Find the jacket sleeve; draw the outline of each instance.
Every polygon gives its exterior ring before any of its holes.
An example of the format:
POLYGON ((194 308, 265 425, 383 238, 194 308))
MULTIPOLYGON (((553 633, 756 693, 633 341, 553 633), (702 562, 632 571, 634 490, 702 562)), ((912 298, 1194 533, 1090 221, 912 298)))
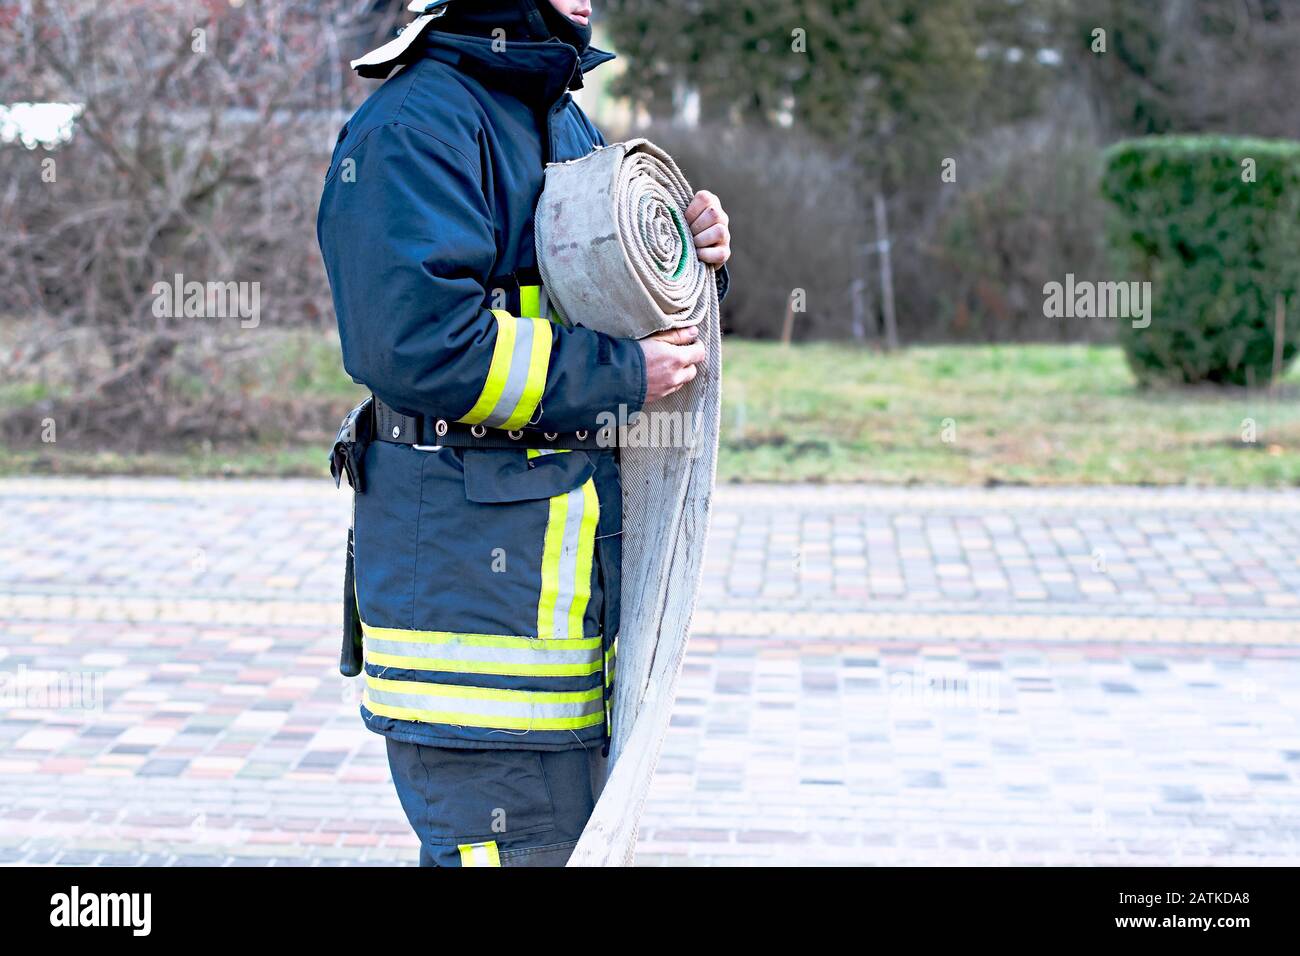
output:
POLYGON ((496 259, 493 219, 477 166, 462 151, 423 131, 395 122, 375 128, 332 167, 322 198, 318 219, 318 238, 328 272, 347 373, 397 409, 512 430, 529 424, 555 432, 596 427, 598 414, 625 405, 629 413, 642 407, 646 391, 644 358, 637 342, 484 308, 485 293, 496 259))
POLYGON ((730 280, 729 271, 727 265, 723 264, 716 274, 716 281, 718 286, 719 302, 724 301, 729 290, 730 286, 730 280))

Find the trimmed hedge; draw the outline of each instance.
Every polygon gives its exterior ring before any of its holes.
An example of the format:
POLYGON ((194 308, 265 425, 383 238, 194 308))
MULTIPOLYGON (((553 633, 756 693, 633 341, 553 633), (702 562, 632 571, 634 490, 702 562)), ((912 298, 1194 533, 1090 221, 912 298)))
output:
POLYGON ((1273 364, 1276 296, 1284 296, 1286 321, 1283 356, 1284 369, 1300 349, 1300 142, 1212 136, 1180 137, 1140 138, 1115 144, 1105 152, 1102 193, 1111 205, 1107 231, 1117 279, 1152 282, 1151 322, 1148 328, 1134 328, 1129 318, 1119 321, 1119 336, 1138 381, 1208 382, 1263 385, 1269 381, 1273 364), (1247 181, 1247 159, 1254 161, 1253 181, 1247 181))

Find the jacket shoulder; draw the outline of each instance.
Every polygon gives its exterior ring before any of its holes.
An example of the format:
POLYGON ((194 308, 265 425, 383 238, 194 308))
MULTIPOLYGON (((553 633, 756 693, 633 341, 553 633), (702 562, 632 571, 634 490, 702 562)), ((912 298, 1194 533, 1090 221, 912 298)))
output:
POLYGON ((477 167, 481 134, 486 124, 486 115, 481 105, 453 67, 430 59, 421 59, 387 80, 365 100, 345 126, 340 142, 346 141, 345 149, 358 145, 377 129, 394 124, 406 126, 425 134, 460 152, 468 162, 477 167))

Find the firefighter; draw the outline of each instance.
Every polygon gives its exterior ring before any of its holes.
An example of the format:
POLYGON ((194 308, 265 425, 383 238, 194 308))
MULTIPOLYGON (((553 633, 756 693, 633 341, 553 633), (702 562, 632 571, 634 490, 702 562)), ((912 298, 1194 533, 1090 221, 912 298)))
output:
MULTIPOLYGON (((588 71, 613 57, 590 46, 590 0, 431 0, 410 5, 419 16, 398 38, 352 64, 362 75, 386 79, 341 129, 318 210, 318 238, 331 285, 345 369, 373 393, 345 422, 333 458, 336 477, 346 472, 355 492, 345 600, 348 620, 343 670, 363 673, 362 718, 383 736, 401 805, 420 840, 422 866, 564 865, 593 809, 607 761, 614 647, 619 615, 621 500, 617 454, 596 432, 601 413, 630 414, 692 380, 705 354, 692 329, 671 331, 639 342, 568 325, 548 301, 536 269, 532 220, 547 163, 579 158, 604 142, 571 95, 588 71)), ((713 194, 698 193, 686 214, 700 259, 722 265, 730 255, 727 216, 713 194)))

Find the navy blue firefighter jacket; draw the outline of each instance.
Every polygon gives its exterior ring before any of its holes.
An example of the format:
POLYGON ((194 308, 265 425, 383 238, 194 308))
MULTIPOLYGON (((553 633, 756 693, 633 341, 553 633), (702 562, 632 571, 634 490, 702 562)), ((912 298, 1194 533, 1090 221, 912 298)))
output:
MULTIPOLYGON (((600 413, 640 410, 647 389, 640 345, 554 320, 537 276, 532 222, 546 163, 582 157, 604 140, 570 95, 586 71, 613 57, 548 38, 529 0, 488 0, 507 40, 431 28, 412 46, 403 66, 370 96, 340 131, 319 208, 318 238, 332 290, 346 371, 400 413, 508 431, 573 432, 595 429, 600 413)), ((364 634, 364 720, 371 730, 405 741, 442 746, 565 749, 598 745, 607 737, 618 623, 620 490, 616 451, 415 446, 376 439, 363 449, 364 492, 354 495, 355 595, 364 634)))

